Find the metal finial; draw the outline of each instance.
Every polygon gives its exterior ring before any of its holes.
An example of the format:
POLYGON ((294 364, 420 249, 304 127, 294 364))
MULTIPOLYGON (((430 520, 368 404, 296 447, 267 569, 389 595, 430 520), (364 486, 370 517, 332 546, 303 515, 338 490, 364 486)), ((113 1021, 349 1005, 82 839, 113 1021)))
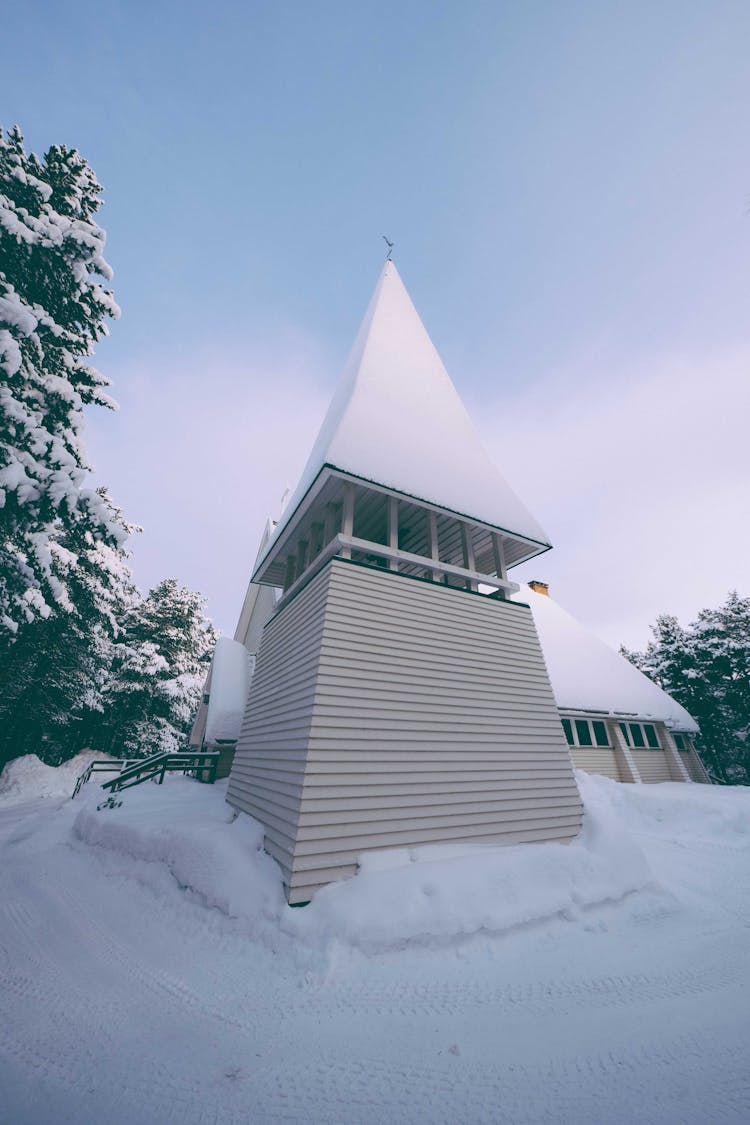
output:
POLYGON ((392 260, 392 256, 394 244, 386 235, 381 235, 386 243, 388 248, 388 252, 387 256, 386 261, 392 260))

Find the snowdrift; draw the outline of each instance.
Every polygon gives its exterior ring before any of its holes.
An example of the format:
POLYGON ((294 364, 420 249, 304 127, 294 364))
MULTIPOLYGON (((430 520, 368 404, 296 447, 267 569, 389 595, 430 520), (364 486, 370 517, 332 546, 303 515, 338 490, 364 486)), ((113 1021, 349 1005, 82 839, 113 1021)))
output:
MULTIPOLYGON (((712 791, 696 794, 697 786, 669 785, 650 787, 663 791, 654 795, 579 772, 578 779, 586 809, 582 834, 569 845, 543 844, 520 846, 431 846, 363 854, 357 876, 325 887, 305 909, 291 909, 285 904, 279 867, 263 850, 263 827, 243 813, 235 817, 224 802, 225 783, 210 787, 174 777, 161 786, 143 786, 124 794, 121 808, 98 810, 92 793, 75 819, 73 831, 80 841, 165 867, 181 890, 188 892, 201 903, 241 922, 243 930, 264 939, 285 935, 315 950, 336 943, 372 955, 415 945, 440 946, 480 934, 493 934, 559 917, 568 918, 645 889, 656 889, 654 876, 627 823, 633 818, 658 823, 665 810, 674 831, 685 831, 695 818, 695 807, 718 809, 712 791)), ((733 830, 747 832, 748 809, 737 805, 733 830)))
POLYGON ((92 760, 103 760, 110 756, 93 751, 84 751, 59 767, 53 767, 45 764, 34 754, 21 757, 8 762, 0 775, 0 807, 21 803, 41 798, 47 799, 71 797, 78 777, 87 767, 92 760))
POLYGON ((166 777, 163 785, 145 784, 117 795, 124 804, 114 809, 96 810, 102 794, 98 786, 83 794, 85 804, 74 821, 73 832, 81 840, 139 860, 165 866, 180 889, 191 894, 207 907, 216 909, 228 917, 246 920, 253 932, 259 931, 266 920, 277 921, 286 907, 279 866, 263 850, 263 827, 249 816, 236 816, 225 802, 226 781, 210 787, 181 776, 166 777))

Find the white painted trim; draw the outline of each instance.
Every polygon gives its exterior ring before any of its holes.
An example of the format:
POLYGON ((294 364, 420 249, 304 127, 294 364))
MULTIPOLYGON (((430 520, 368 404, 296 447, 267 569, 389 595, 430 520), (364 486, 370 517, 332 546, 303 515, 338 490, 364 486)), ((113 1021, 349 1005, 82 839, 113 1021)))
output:
MULTIPOLYGON (((329 559, 336 555, 349 559, 353 550, 362 551, 397 563, 401 562, 431 569, 432 560, 387 546, 339 533, 323 550, 284 592, 275 609, 280 609, 301 586, 311 579, 325 564, 329 559)), ((508 594, 516 593, 519 588, 518 584, 492 576, 482 574, 446 563, 440 563, 441 572, 463 578, 473 582, 491 586, 508 594)))
MULTIPOLYGON (((469 572, 476 573, 475 558, 472 539, 472 528, 470 524, 462 521, 461 530, 465 568, 469 572)), ((477 591, 477 583, 470 580, 470 589, 475 592, 477 591)))
POLYGON ((325 512, 324 535, 323 550, 340 529, 336 527, 336 507, 332 502, 326 503, 325 512))
POLYGON ((491 536, 494 561, 498 577, 505 579, 507 578, 507 569, 504 545, 500 534, 493 532, 491 536))
MULTIPOLYGON (((612 721, 611 730, 616 757, 622 773, 626 775, 629 771, 631 783, 642 784, 642 779, 640 773, 623 734, 618 721, 612 721)), ((624 776, 622 780, 628 780, 624 776)))
POLYGON ((296 561, 293 555, 289 554, 286 558, 286 569, 284 583, 284 588, 285 590, 291 587, 295 583, 296 565, 296 561))
POLYGON ((605 716, 599 717, 594 717, 578 715, 570 715, 561 713, 561 720, 564 719, 571 724, 571 731, 574 741, 568 745, 575 749, 590 750, 604 749, 602 750, 613 749, 613 744, 608 728, 607 720, 605 716), (594 733, 592 724, 599 721, 605 728, 605 732, 609 741, 603 746, 599 745, 594 739, 594 733), (579 742, 579 735, 576 726, 576 722, 586 722, 589 726, 589 730, 592 740, 590 744, 583 744, 579 742))
MULTIPOLYGON (((388 495, 388 541, 391 548, 398 551, 399 545, 398 512, 399 499, 393 495, 388 495)), ((397 559, 389 559, 389 569, 393 571, 397 571, 398 567, 397 559)))
MULTIPOLYGON (((346 482, 344 490, 344 497, 342 519, 342 534, 339 539, 351 537, 353 533, 354 507, 355 501, 355 485, 351 482, 346 482)), ((345 546, 341 553, 343 558, 351 558, 351 553, 345 546)))
MULTIPOLYGON (((440 562, 437 523, 437 514, 433 511, 428 511, 429 528, 430 556, 436 562, 440 562)), ((433 569, 432 574, 433 581, 441 582, 444 578, 444 573, 442 569, 433 569)))
MULTIPOLYGON (((375 543, 357 538, 340 535, 338 539, 342 549, 363 551, 369 554, 388 559, 394 559, 411 565, 422 566, 432 570, 430 564, 433 560, 414 554, 399 550, 395 551, 386 545, 375 543)), ((511 593, 518 592, 518 584, 492 576, 484 575, 468 568, 459 567, 452 564, 440 562, 440 570, 444 573, 467 579, 476 583, 481 583, 511 593)))
POLYGON ((692 783, 692 779, 681 757, 673 738, 672 733, 668 728, 663 727, 664 750, 670 767, 670 771, 676 771, 680 780, 692 783))
POLYGON ((539 554, 551 549, 551 544, 526 537, 519 533, 512 532, 454 510, 423 499, 420 497, 389 488, 376 482, 353 476, 341 470, 329 467, 325 471, 329 477, 349 481, 360 487, 377 491, 385 495, 396 497, 405 502, 438 514, 466 522, 489 533, 495 533, 514 541, 537 548, 539 554))
POLYGON ((283 525, 277 541, 272 535, 261 558, 256 564, 251 580, 264 585, 264 575, 272 560, 283 554, 285 546, 295 533, 316 498, 330 479, 336 478, 362 488, 376 491, 441 515, 470 522, 472 526, 535 549, 524 562, 551 549, 550 543, 532 539, 471 517, 464 514, 423 499, 347 473, 325 465, 320 471, 287 523, 283 525))

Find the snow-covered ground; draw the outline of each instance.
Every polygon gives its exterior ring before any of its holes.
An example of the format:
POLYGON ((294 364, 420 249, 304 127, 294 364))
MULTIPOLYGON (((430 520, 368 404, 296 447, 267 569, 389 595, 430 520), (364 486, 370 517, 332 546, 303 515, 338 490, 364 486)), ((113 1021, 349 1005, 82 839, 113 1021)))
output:
POLYGON ((421 849, 365 857, 357 878, 324 890, 304 910, 285 907, 277 866, 262 852, 260 828, 244 815, 232 821, 223 790, 179 778, 126 791, 121 808, 96 810, 103 797, 95 778, 73 803, 69 777, 24 759, 0 779, 0 1121, 17 1125, 183 1123, 427 1123, 452 1122, 697 1123, 750 1122, 750 792, 693 785, 625 786, 579 773, 586 809, 584 832, 575 844, 496 849, 421 849))

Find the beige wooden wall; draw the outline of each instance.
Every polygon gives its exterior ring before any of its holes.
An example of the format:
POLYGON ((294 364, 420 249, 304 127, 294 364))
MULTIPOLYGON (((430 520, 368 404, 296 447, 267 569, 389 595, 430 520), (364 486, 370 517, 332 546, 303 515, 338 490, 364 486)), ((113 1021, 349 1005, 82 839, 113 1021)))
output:
POLYGON ((571 747, 570 751, 573 762, 576 768, 592 773, 603 775, 617 781, 622 780, 614 750, 604 747, 571 747))
MULTIPOLYGON (((664 748, 667 738, 667 731, 664 722, 645 717, 640 721, 652 724, 656 729, 662 749, 646 749, 628 748, 628 754, 639 776, 631 776, 628 765, 614 750, 603 747, 585 747, 571 746, 570 751, 574 766, 590 773, 599 774, 624 782, 658 783, 664 781, 682 781, 687 780, 673 764, 670 768, 670 758, 664 748)), ((694 750, 678 752, 691 781, 710 784, 710 779, 694 750)), ((576 718, 601 719, 601 714, 594 713, 577 715, 566 712, 564 716, 572 721, 576 718)), ((606 719, 611 740, 616 738, 618 720, 606 719)))
POLYGON ((695 751, 692 749, 688 751, 680 751, 680 756, 692 780, 697 783, 710 783, 706 770, 695 751))
POLYGON ((251 689, 230 775, 227 799, 233 806, 252 815, 265 826, 265 848, 280 864, 287 884, 290 879, 316 686, 324 620, 327 578, 323 572, 306 589, 267 624, 263 634, 262 653, 257 660, 251 689))
POLYGON ((662 750, 646 749, 631 749, 630 753, 635 763, 643 783, 653 783, 673 780, 666 753, 662 750))
POLYGON ((526 842, 573 839, 580 827, 581 803, 530 610, 519 604, 500 601, 335 559, 267 625, 230 783, 228 799, 266 824, 268 849, 282 864, 291 902, 305 901, 324 883, 355 873, 358 854, 372 849, 443 842, 526 842))

